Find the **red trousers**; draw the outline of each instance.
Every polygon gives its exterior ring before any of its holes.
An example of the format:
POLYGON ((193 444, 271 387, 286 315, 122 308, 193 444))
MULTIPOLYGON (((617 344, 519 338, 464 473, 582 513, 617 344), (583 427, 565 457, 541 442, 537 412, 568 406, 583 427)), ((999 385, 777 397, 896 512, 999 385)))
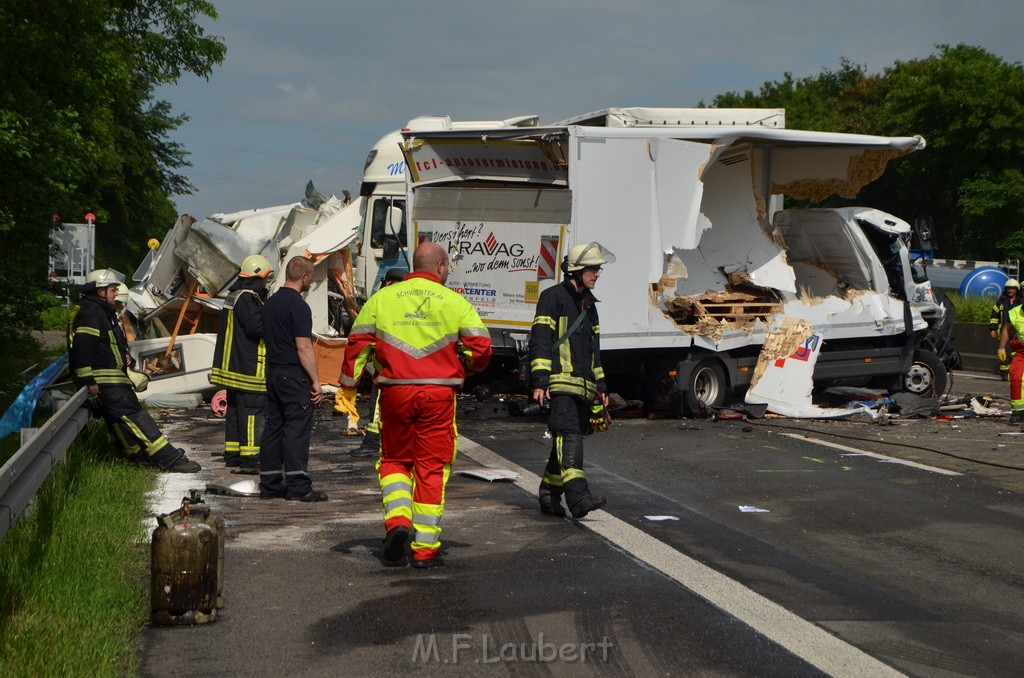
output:
POLYGON ((381 430, 381 456, 377 464, 382 493, 385 529, 389 530, 400 525, 413 528, 413 538, 411 546, 414 560, 434 559, 440 547, 441 520, 444 512, 445 488, 456 453, 455 392, 451 386, 427 385, 388 385, 381 388, 380 400, 381 430))
POLYGON ((1024 394, 1022 394, 1022 381, 1024 381, 1024 352, 1017 352, 1012 355, 1009 371, 1010 397, 1011 411, 1019 411, 1024 410, 1024 394))

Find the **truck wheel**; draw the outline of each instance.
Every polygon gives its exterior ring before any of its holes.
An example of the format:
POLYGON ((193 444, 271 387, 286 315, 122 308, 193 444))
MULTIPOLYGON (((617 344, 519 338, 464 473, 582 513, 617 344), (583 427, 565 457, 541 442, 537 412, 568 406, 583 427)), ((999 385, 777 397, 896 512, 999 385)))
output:
POLYGON ((946 390, 948 379, 948 373, 945 367, 936 355, 929 351, 915 350, 914 361, 907 373, 903 375, 901 384, 904 391, 924 397, 940 397, 946 390))
POLYGON ((698 417, 707 415, 710 408, 720 407, 724 401, 727 388, 727 383, 723 367, 719 361, 713 358, 706 358, 698 363, 692 371, 685 386, 684 399, 685 409, 691 416, 698 417))

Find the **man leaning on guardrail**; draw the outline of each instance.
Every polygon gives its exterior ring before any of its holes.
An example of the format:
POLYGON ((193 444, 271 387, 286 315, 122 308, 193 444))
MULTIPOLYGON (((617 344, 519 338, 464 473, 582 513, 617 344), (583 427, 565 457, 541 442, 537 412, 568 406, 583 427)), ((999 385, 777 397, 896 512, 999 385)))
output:
POLYGON ((151 417, 142 407, 137 398, 127 371, 130 358, 123 334, 114 330, 117 319, 114 303, 118 287, 124 280, 124 275, 112 269, 97 269, 89 274, 81 290, 81 299, 73 315, 68 336, 70 369, 76 388, 86 388, 90 399, 98 408, 106 423, 111 436, 119 443, 124 454, 131 460, 152 465, 167 472, 190 473, 201 470, 201 465, 187 458, 183 451, 170 444, 151 417))

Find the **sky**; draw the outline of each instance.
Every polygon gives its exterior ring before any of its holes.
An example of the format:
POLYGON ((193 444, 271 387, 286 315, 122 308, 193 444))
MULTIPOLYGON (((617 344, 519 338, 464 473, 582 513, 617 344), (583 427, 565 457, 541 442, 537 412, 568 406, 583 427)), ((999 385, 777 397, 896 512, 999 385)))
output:
MULTIPOLYGON (((292 203, 302 199, 310 179, 323 195, 357 192, 364 160, 377 139, 419 115, 448 115, 457 120, 500 119, 534 113, 546 124, 610 106, 692 107, 723 92, 752 90, 789 72, 798 78, 837 68, 844 57, 876 74, 895 62, 927 57, 938 44, 976 44, 1012 63, 1024 61, 1024 44, 1017 31, 1024 23, 1024 3, 988 0, 956 2, 952 0, 817 1, 687 0, 612 2, 605 0, 521 0, 515 3, 451 0, 445 2, 289 0, 212 0, 220 18, 200 21, 207 33, 223 37, 228 54, 208 80, 190 76, 156 94, 190 119, 170 137, 187 148, 192 166, 182 171, 197 188, 193 195, 174 197, 178 211, 198 217, 292 203)), ((174 224, 153 225, 157 237, 174 224)))

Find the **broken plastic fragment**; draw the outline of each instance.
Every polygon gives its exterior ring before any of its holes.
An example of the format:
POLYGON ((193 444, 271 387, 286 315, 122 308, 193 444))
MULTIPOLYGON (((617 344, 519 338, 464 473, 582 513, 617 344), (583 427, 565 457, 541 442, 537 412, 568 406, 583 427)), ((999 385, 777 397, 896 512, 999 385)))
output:
POLYGON ((771 511, 767 509, 758 508, 753 506, 749 506, 739 505, 739 510, 744 513, 764 513, 771 511))
POLYGON ((490 482, 501 481, 515 481, 520 475, 513 471, 502 469, 497 469, 481 468, 479 469, 474 469, 458 471, 459 475, 470 477, 490 482))

